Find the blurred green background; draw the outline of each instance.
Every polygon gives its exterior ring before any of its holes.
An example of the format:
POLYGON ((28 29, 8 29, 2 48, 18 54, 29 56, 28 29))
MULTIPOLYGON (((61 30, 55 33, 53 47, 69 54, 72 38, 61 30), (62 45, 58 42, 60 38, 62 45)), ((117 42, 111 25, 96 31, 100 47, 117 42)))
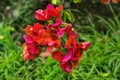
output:
POLYGON ((101 4, 99 0, 63 0, 61 1, 63 5, 64 9, 64 12, 68 12, 69 14, 68 15, 64 14, 63 13, 64 18, 63 18, 67 23, 71 22, 74 26, 75 31, 78 32, 79 36, 80 36, 78 40, 83 41, 89 41, 91 42, 91 46, 88 51, 83 54, 83 58, 79 61, 79 65, 77 70, 75 72, 73 69, 72 73, 68 74, 67 74, 60 69, 59 64, 58 62, 51 58, 51 55, 47 58, 45 58, 39 57, 32 61, 30 61, 24 62, 21 56, 22 52, 22 45, 24 41, 23 39, 24 29, 25 28, 27 24, 33 25, 36 22, 40 22, 36 20, 35 21, 34 15, 36 10, 40 8, 44 10, 48 3, 52 3, 51 2, 50 0, 5 0, 0 2, 0 80, 120 80, 120 11, 120 4, 113 4, 105 5, 101 4))

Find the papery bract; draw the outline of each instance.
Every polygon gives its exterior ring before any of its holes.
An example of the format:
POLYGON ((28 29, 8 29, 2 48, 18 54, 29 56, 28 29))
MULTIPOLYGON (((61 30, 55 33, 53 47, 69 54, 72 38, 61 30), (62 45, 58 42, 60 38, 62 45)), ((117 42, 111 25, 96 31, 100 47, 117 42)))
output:
POLYGON ((60 63, 60 66, 65 72, 70 73, 72 68, 72 63, 69 61, 65 63, 60 63))
POLYGON ((102 0, 100 1, 104 4, 109 4, 110 2, 110 0, 102 0))
POLYGON ((44 10, 39 9, 39 10, 36 11, 35 18, 38 20, 46 20, 47 18, 46 14, 44 10))
POLYGON ((83 50, 87 50, 90 46, 91 43, 89 42, 80 42, 82 43, 78 43, 79 48, 83 50))
POLYGON ((36 36, 40 33, 38 32, 44 29, 44 26, 42 24, 36 23, 32 26, 28 25, 25 29, 26 33, 27 34, 31 36, 36 36))
POLYGON ((39 9, 39 10, 36 11, 35 18, 39 20, 44 20, 48 21, 53 17, 57 18, 56 19, 56 21, 60 21, 61 19, 60 11, 62 10, 62 5, 61 5, 57 8, 55 8, 52 4, 48 4, 47 8, 44 10, 39 9))
POLYGON ((34 54, 36 50, 35 42, 33 41, 32 37, 25 35, 24 34, 24 38, 27 46, 28 52, 31 52, 29 53, 34 54))
POLYGON ((67 53, 66 52, 66 56, 65 54, 63 58, 61 61, 61 63, 66 63, 67 62, 71 59, 72 55, 72 50, 70 48, 67 53))
POLYGON ((30 54, 32 53, 28 52, 28 48, 26 44, 24 44, 23 47, 24 47, 22 57, 23 55, 23 57, 25 61, 28 60, 32 60, 36 58, 39 54, 41 50, 41 48, 39 47, 35 50, 34 54, 30 54))
POLYGON ((52 57, 58 61, 60 62, 62 60, 63 56, 62 57, 63 52, 58 50, 59 51, 56 51, 52 52, 52 57))
POLYGON ((65 48, 70 48, 74 45, 76 45, 77 41, 76 43, 74 36, 69 36, 69 37, 65 44, 65 48))
POLYGON ((68 25, 62 28, 59 28, 57 33, 59 37, 62 37, 65 33, 69 36, 74 36, 75 38, 79 36, 78 35, 74 30, 73 31, 72 24, 68 24, 68 25))
POLYGON ((119 1, 120 0, 112 0, 113 3, 117 4, 119 1))
POLYGON ((118 4, 119 0, 102 0, 100 1, 104 4, 109 4, 110 2, 111 1, 116 4, 117 2, 118 4))

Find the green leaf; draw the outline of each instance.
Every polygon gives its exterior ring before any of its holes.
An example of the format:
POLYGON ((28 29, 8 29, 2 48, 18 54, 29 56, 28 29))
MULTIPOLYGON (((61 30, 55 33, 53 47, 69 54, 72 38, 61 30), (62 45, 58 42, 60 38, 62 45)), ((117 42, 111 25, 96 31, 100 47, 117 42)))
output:
POLYGON ((5 38, 4 37, 4 36, 0 35, 0 40, 5 38))
POLYGON ((63 12, 62 17, 63 22, 66 22, 66 17, 64 13, 63 12))
POLYGON ((53 3, 51 4, 58 5, 60 4, 60 0, 52 0, 51 2, 53 3))
POLYGON ((67 11, 64 11, 65 16, 72 24, 75 20, 74 17, 70 10, 66 10, 67 11))
POLYGON ((83 0, 73 0, 73 3, 79 3, 83 0))

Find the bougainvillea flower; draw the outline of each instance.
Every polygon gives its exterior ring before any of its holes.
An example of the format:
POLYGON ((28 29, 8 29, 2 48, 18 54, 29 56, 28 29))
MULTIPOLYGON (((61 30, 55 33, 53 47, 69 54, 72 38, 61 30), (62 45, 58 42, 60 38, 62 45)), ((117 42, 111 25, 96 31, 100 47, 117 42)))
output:
POLYGON ((26 60, 31 60, 35 58, 36 56, 37 55, 33 55, 31 54, 30 56, 30 52, 29 54, 26 44, 24 44, 23 54, 22 55, 25 61, 26 60))
POLYGON ((74 36, 75 38, 79 36, 78 35, 74 30, 72 27, 72 24, 68 24, 66 27, 68 28, 66 29, 67 31, 68 38, 70 36, 74 36))
POLYGON ((44 26, 38 23, 36 23, 32 26, 28 25, 25 29, 27 35, 31 36, 34 40, 34 41, 39 42, 40 40, 40 36, 39 38, 40 34, 44 31, 44 26))
POLYGON ((40 52, 41 48, 38 46, 37 46, 35 42, 32 38, 33 37, 27 36, 29 35, 24 35, 25 42, 24 46, 23 55, 24 60, 31 60, 38 56, 40 52))
POLYGON ((24 36, 24 37, 27 47, 29 53, 34 54, 36 50, 35 42, 33 41, 32 37, 25 35, 24 36))
POLYGON ((41 48, 39 46, 34 53, 35 54, 30 54, 32 53, 28 52, 28 45, 27 47, 26 43, 22 46, 24 47, 22 57, 23 55, 23 59, 26 61, 27 60, 32 60, 36 58, 39 54, 41 50, 41 48))
POLYGON ((77 61, 82 58, 82 53, 83 51, 78 48, 76 50, 72 55, 71 60, 73 61, 77 61))
POLYGON ((35 12, 35 17, 37 20, 46 20, 46 21, 49 21, 51 16, 53 16, 53 14, 52 15, 50 11, 52 11, 53 12, 54 9, 54 6, 51 5, 50 4, 48 5, 46 10, 41 10, 41 9, 38 10, 35 12), (50 15, 51 14, 51 16, 50 15), (50 12, 50 13, 49 12, 50 12))
POLYGON ((52 57, 58 61, 60 62, 62 60, 63 56, 62 57, 63 52, 59 50, 52 52, 52 57))
POLYGON ((42 45, 48 45, 49 42, 51 42, 52 38, 50 34, 47 30, 43 30, 39 35, 38 37, 38 41, 37 42, 42 45))
POLYGON ((50 18, 54 16, 55 16, 54 9, 55 11, 55 9, 54 5, 50 4, 48 4, 45 11, 46 11, 47 17, 50 18))
POLYGON ((36 11, 35 18, 38 20, 44 20, 48 21, 53 17, 57 18, 56 19, 56 21, 62 20, 61 19, 60 11, 62 10, 62 5, 58 6, 58 8, 55 8, 52 4, 48 4, 47 8, 44 10, 39 9, 39 10, 36 11))
POLYGON ((91 43, 89 42, 80 42, 82 43, 78 42, 78 47, 83 50, 87 50, 90 46, 91 43))
MULTIPOLYGON (((100 1, 104 4, 109 4, 111 0, 102 0, 100 1)), ((112 0, 112 2, 116 4, 116 2, 117 4, 119 0, 112 0)))
POLYGON ((25 30, 26 32, 26 34, 30 35, 33 39, 33 40, 39 44, 43 45, 47 45, 48 43, 49 42, 50 42, 52 38, 51 37, 51 33, 50 35, 49 31, 45 30, 43 25, 39 24, 40 23, 36 23, 32 26, 30 26, 28 25, 25 30))
POLYGON ((77 41, 76 43, 74 36, 69 36, 69 37, 65 44, 65 48, 70 48, 74 46, 72 45, 76 45, 77 41))
POLYGON ((61 20, 61 16, 60 12, 63 8, 62 5, 59 5, 54 11, 54 13, 56 18, 56 22, 61 20))
POLYGON ((78 60, 83 57, 82 56, 83 51, 87 50, 90 46, 90 42, 81 42, 80 44, 78 41, 76 45, 73 44, 72 49, 73 54, 72 55, 71 60, 74 61, 78 60))
POLYGON ((57 18, 56 19, 56 21, 60 21, 61 20, 61 16, 60 12, 62 9, 62 5, 60 5, 56 8, 53 8, 55 7, 51 4, 48 4, 48 5, 45 11, 46 11, 46 13, 49 19, 51 19, 53 17, 57 18))
POLYGON ((74 36, 75 38, 79 36, 78 35, 74 30, 73 31, 72 24, 68 24, 66 27, 60 28, 58 30, 57 35, 60 37, 62 37, 65 33, 69 36, 74 36))
POLYGON ((104 4, 109 4, 110 2, 110 0, 102 0, 100 1, 104 4))
POLYGON ((53 28, 56 32, 60 27, 62 23, 63 23, 61 19, 60 21, 58 21, 54 23, 50 24, 46 26, 46 29, 49 29, 47 30, 52 29, 53 31, 53 28))
POLYGON ((60 21, 56 21, 56 22, 51 24, 51 26, 55 28, 59 28, 60 26, 63 22, 62 20, 58 20, 60 21))
POLYGON ((59 28, 57 32, 58 37, 62 37, 65 33, 67 29, 67 27, 62 27, 64 28, 59 28))
POLYGON ((46 14, 44 10, 39 9, 39 11, 38 9, 35 13, 37 14, 35 14, 35 18, 38 20, 46 20, 47 18, 46 14))
POLYGON ((82 58, 83 51, 87 50, 90 46, 90 42, 81 42, 83 43, 76 42, 74 37, 70 36, 66 42, 65 47, 66 49, 67 47, 67 52, 63 57, 60 63, 60 67, 66 72, 68 73, 71 72, 71 68, 74 67, 74 69, 76 69, 78 65, 78 60, 82 58), (72 66, 70 65, 73 64, 72 66), (68 64, 69 62, 69 66, 68 64), (67 67, 66 65, 67 63, 67 67))
POLYGON ((48 44, 48 46, 52 46, 58 48, 62 47, 61 46, 61 44, 60 39, 55 39, 57 40, 50 41, 48 44))
MULTIPOLYGON (((49 20, 48 26, 47 24, 45 28, 42 24, 38 23, 36 23, 32 26, 28 25, 25 29, 26 35, 24 35, 25 42, 24 44, 23 55, 24 60, 32 60, 36 58, 38 56, 47 57, 48 55, 52 55, 52 59, 53 58, 58 61, 59 61, 61 69, 66 72, 69 73, 71 72, 72 68, 76 69, 78 65, 78 59, 79 61, 82 57, 83 51, 87 50, 90 46, 90 42, 77 42, 76 39, 78 36, 78 35, 74 30, 72 27, 72 24, 66 24, 68 23, 63 24, 63 22, 61 18, 61 14, 60 13, 63 8, 62 9, 62 5, 59 5, 59 6, 55 8, 54 5, 50 4, 49 3, 45 10, 40 9, 35 12, 35 18, 38 20, 43 20, 48 22, 49 20), (67 53, 63 53, 62 50, 62 44, 61 40, 64 34, 66 34, 65 37, 68 37, 66 41, 64 46, 66 50, 67 53), (42 46, 43 48, 47 48, 46 49, 43 53, 41 50, 42 46), (41 51, 41 55, 40 53, 41 51)), ((115 4, 117 1, 117 0, 113 0, 115 4)))
POLYGON ((70 48, 67 52, 67 53, 63 58, 61 62, 62 63, 66 63, 67 62, 71 59, 72 55, 72 50, 70 48))
POLYGON ((112 0, 113 3, 117 4, 119 0, 112 0))
POLYGON ((44 29, 44 26, 43 25, 39 23, 35 23, 33 26, 27 25, 27 27, 25 29, 26 34, 30 35, 31 36, 37 36, 38 35, 40 31, 44 29))
POLYGON ((60 63, 61 70, 62 68, 65 72, 70 73, 72 69, 72 63, 69 61, 65 63, 60 63))
POLYGON ((78 60, 76 61, 69 60, 68 62, 64 63, 60 63, 60 66, 62 70, 68 73, 70 73, 72 69, 73 66, 74 70, 76 70, 78 65, 78 60))
POLYGON ((63 57, 60 63, 60 67, 66 72, 68 73, 71 72, 72 66, 75 68, 73 69, 76 69, 78 64, 78 57, 76 60, 72 59, 77 57, 73 55, 78 53, 73 53, 72 49, 73 51, 72 47, 70 50, 69 48, 67 54, 63 57), (73 64, 74 65, 72 65, 72 64, 73 64))
MULTIPOLYGON (((50 41, 47 46, 46 51, 45 50, 44 54, 41 55, 45 57, 46 57, 50 54, 48 53, 52 53, 60 49, 61 48, 61 44, 60 39, 55 39, 57 40, 50 41)), ((58 53, 58 55, 59 55, 59 54, 58 53)))
POLYGON ((71 72, 72 67, 72 63, 74 67, 75 70, 77 66, 77 62, 76 64, 77 61, 72 62, 74 61, 72 61, 73 54, 72 47, 70 50, 69 48, 66 55, 63 55, 65 56, 61 59, 60 64, 60 66, 64 71, 68 73, 71 72))

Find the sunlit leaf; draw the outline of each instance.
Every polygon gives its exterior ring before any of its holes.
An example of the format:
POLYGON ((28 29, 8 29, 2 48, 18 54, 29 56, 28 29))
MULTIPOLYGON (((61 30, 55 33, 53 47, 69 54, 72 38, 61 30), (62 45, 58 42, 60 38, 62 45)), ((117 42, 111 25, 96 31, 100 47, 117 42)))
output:
POLYGON ((57 5, 61 4, 60 3, 60 0, 52 0, 52 4, 57 5))
POLYGON ((0 40, 5 38, 4 37, 4 36, 0 35, 0 40))
POLYGON ((64 11, 65 16, 72 24, 75 20, 74 17, 70 10, 66 10, 67 11, 64 11))

